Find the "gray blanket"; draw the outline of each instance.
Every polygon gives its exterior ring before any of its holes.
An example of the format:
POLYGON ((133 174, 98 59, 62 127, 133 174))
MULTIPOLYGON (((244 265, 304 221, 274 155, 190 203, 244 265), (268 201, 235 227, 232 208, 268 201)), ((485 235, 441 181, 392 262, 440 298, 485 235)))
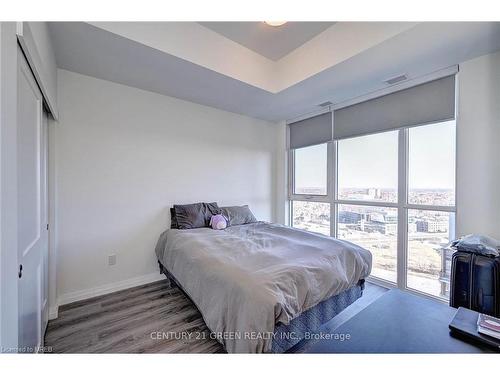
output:
POLYGON ((229 353, 250 353, 270 351, 275 325, 279 322, 287 325, 291 320, 320 302, 353 286, 361 279, 366 278, 370 274, 372 257, 370 252, 349 242, 276 224, 260 222, 252 224, 233 226, 221 231, 204 228, 185 230, 169 229, 160 236, 156 249, 157 258, 178 281, 200 310, 207 325, 229 353))

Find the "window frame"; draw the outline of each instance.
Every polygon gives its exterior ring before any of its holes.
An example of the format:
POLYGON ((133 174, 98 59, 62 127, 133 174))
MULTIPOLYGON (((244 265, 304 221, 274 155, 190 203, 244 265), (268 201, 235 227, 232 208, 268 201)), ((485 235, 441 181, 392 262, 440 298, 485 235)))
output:
MULTIPOLYGON (((338 227, 337 223, 338 217, 338 209, 339 205, 363 206, 374 207, 392 208, 397 210, 398 220, 397 231, 396 268, 396 282, 394 282, 371 275, 367 279, 376 284, 390 288, 399 287, 400 269, 400 252, 401 222, 400 201, 401 193, 400 189, 401 175, 400 170, 401 154, 400 156, 401 148, 401 129, 389 130, 384 132, 397 132, 398 138, 398 179, 397 192, 398 194, 396 202, 391 202, 367 200, 359 200, 339 199, 338 182, 338 151, 338 142, 343 140, 335 140, 335 171, 333 172, 335 176, 335 187, 333 203, 335 214, 335 238, 338 238, 338 227)), ((376 134, 385 133, 383 132, 376 132, 357 136, 352 138, 357 138, 376 134)))
MULTIPOLYGON (((450 229, 450 233, 456 231, 457 197, 457 147, 455 147, 455 198, 453 206, 438 206, 409 203, 408 193, 409 189, 409 127, 404 127, 387 131, 398 131, 398 171, 397 202, 387 202, 379 201, 338 199, 338 140, 327 142, 327 153, 328 157, 327 164, 327 196, 294 194, 294 186, 295 156, 293 148, 288 151, 288 200, 289 206, 288 224, 293 227, 293 201, 306 201, 330 203, 330 237, 338 238, 338 208, 341 204, 357 206, 373 206, 397 209, 398 219, 397 226, 396 283, 370 275, 367 279, 376 284, 392 288, 397 288, 443 302, 448 303, 449 299, 439 296, 432 295, 423 291, 408 287, 408 217, 409 210, 437 211, 455 214, 455 227, 450 229)), ((439 124, 444 121, 421 124, 426 125, 439 124)), ((457 116, 455 116, 455 132, 457 132, 457 116)), ((360 137, 377 133, 371 133, 358 136, 360 137)))

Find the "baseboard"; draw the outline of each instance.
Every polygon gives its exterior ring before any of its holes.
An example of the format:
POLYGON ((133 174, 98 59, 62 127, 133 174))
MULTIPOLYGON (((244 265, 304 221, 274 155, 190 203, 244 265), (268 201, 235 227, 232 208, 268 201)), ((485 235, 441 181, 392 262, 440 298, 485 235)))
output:
POLYGON ((49 314, 48 319, 51 320, 56 319, 58 316, 58 307, 60 306, 52 306, 54 307, 49 307, 49 314))
POLYGON ((151 274, 145 275, 108 284, 84 290, 63 294, 58 297, 58 306, 59 306, 99 296, 110 293, 145 284, 165 279, 163 275, 157 272, 151 274))

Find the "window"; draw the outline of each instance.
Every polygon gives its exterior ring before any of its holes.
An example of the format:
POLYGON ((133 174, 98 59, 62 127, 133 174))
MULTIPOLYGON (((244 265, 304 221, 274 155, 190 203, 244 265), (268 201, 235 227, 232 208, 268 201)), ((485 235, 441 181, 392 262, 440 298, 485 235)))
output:
POLYGON ((294 201, 292 205, 292 213, 293 227, 327 235, 330 235, 330 204, 327 203, 315 202, 294 201))
POLYGON ((398 131, 392 131, 384 133, 353 138, 338 141, 338 198, 342 200, 355 200, 397 202, 398 174, 398 131))
POLYGON ((329 191, 328 168, 329 164, 328 160, 329 146, 328 142, 317 145, 295 149, 290 154, 292 158, 291 180, 293 188, 289 198, 291 202, 290 210, 291 216, 291 225, 294 227, 330 236, 331 232, 330 218, 331 214, 329 199, 329 191))
POLYGON ((391 208, 348 205, 338 205, 338 211, 337 228, 338 238, 347 240, 369 250, 372 254, 372 275, 379 278, 394 282, 396 282, 397 250, 397 209, 391 208))
POLYGON ((325 144, 297 149, 290 152, 291 173, 290 188, 290 223, 295 227, 347 240, 369 250, 373 257, 371 278, 442 299, 449 299, 449 283, 452 253, 446 246, 455 236, 455 120, 401 129, 337 140, 325 144))
POLYGON ((390 131, 382 133, 346 139, 337 141, 338 177, 338 202, 351 204, 337 204, 337 232, 338 238, 345 239, 371 251, 373 257, 372 270, 372 276, 395 283, 397 279, 397 250, 398 214, 396 206, 398 198, 398 131, 390 131), (383 205, 373 207, 371 201, 376 201, 383 205))
POLYGON ((413 204, 441 206, 455 206, 455 122, 451 121, 442 123, 412 128, 408 130, 409 136, 409 164, 408 203, 413 204))
POLYGON ((446 246, 455 235, 455 121, 440 123, 408 129, 408 195, 407 199, 409 207, 407 211, 407 272, 406 287, 413 289, 435 296, 443 298, 449 298, 449 286, 451 257, 452 253, 446 246))
POLYGON ((307 195, 327 195, 327 143, 303 148, 294 150, 294 194, 307 195))

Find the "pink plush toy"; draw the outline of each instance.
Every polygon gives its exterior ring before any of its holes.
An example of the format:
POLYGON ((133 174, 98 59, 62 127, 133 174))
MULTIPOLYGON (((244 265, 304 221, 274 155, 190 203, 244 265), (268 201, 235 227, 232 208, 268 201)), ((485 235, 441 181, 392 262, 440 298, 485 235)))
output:
POLYGON ((213 228, 211 229, 220 230, 225 229, 227 226, 227 220, 223 215, 219 214, 215 215, 213 215, 210 220, 210 226, 213 228))

